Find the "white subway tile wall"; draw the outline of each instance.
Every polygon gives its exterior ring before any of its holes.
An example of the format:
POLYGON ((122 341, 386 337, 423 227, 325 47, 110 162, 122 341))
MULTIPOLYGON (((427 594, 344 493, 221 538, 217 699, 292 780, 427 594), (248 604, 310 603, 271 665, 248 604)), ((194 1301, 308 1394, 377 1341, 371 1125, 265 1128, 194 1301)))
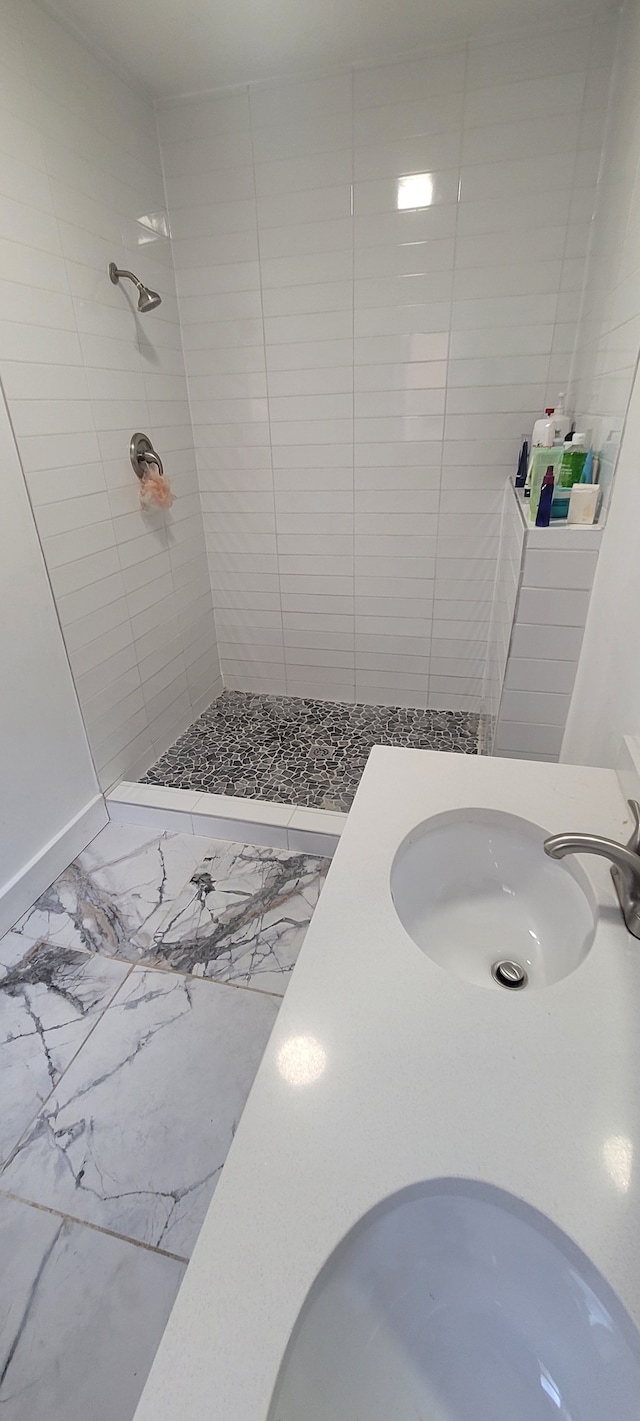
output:
POLYGON ((480 709, 505 480, 538 412, 568 386, 606 106, 612 21, 443 51, 430 57, 313 79, 272 81, 160 107, 159 122, 190 398, 223 673, 227 687, 351 700, 475 710, 480 709))
MULTIPOLYGON (((623 9, 610 88, 610 102, 583 301, 579 323, 571 390, 580 428, 592 429, 594 444, 601 458, 600 478, 606 502, 610 494, 621 435, 634 376, 640 341, 640 172, 637 159, 640 143, 640 109, 637 78, 640 65, 640 10, 632 4, 623 9)), ((602 80, 598 85, 602 114, 606 103, 606 75, 610 71, 616 31, 602 30, 593 64, 599 63, 602 80)), ((594 161, 601 138, 601 125, 595 112, 588 131, 594 161)))
POLYGON ((491 631, 484 690, 486 747, 496 754, 554 761, 558 759, 571 698, 603 529, 560 526, 539 530, 528 523, 528 505, 509 483, 506 488, 498 568, 492 612, 491 631))
MULTIPOLYGON (((221 689, 221 667, 227 687, 324 698, 475 710, 481 705, 505 480, 536 414, 569 381, 605 120, 615 20, 453 49, 419 59, 304 80, 277 80, 153 108, 36 5, 25 0, 0 15, 0 370, 101 784, 144 770, 221 689), (127 450, 135 429, 150 433, 179 496, 171 512, 141 512, 127 450), (136 272, 164 298, 158 310, 138 318, 130 287, 110 285, 105 268, 112 259, 136 272)), ((636 202, 619 193, 637 147, 634 114, 614 102, 574 381, 581 409, 620 413, 638 336, 636 202), (615 289, 604 291, 606 262, 615 245, 615 289), (613 230, 624 207, 625 241, 613 230)), ((550 624, 544 652, 535 650, 537 621, 517 626, 520 664, 542 661, 539 711, 551 715, 551 697, 569 694, 550 665, 567 658, 558 648, 579 631, 588 595, 590 561, 570 587, 542 552, 527 590, 528 616, 552 617, 556 587, 566 591, 563 625, 550 624)), ((628 27, 617 64, 633 63, 639 36, 628 27)), ((531 673, 522 671, 508 691, 529 694, 531 673)))
POLYGON ((160 154, 153 106, 121 81, 30 0, 0 13, 0 370, 91 745, 103 787, 153 761, 221 688, 212 604, 182 350, 160 154), (178 498, 170 513, 139 511, 137 483, 128 459, 129 437, 138 429, 147 432, 163 458, 178 498), (161 307, 138 318, 131 286, 113 287, 106 274, 109 260, 134 271, 163 297, 161 307))

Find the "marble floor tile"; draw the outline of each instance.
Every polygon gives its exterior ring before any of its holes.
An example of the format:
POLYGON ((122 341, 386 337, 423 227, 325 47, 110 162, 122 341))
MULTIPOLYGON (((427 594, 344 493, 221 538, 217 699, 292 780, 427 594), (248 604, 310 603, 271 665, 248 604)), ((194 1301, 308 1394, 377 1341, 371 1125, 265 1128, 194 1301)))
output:
POLYGON ((0 1196, 0 1415, 4 1421, 131 1421, 184 1272, 180 1262, 34 1208, 18 1200, 0 1196))
POLYGON ((278 1002, 265 994, 237 989, 168 972, 135 968, 41 1111, 0 1178, 1 1189, 185 1257, 191 1253, 277 1013, 278 1002))
POLYGON ((157 964, 217 980, 253 986, 282 996, 288 983, 331 861, 299 852, 219 842, 196 871, 169 912, 157 935, 152 957, 157 964))
POLYGON ((147 828, 109 823, 39 899, 7 936, 15 943, 16 935, 28 942, 44 941, 65 947, 76 948, 137 961, 152 942, 154 933, 191 874, 207 853, 211 840, 194 835, 155 831, 147 828))
POLYGON ((0 1071, 2 1079, 2 1109, 0 1113, 0 1162, 6 1159, 117 991, 130 969, 127 964, 42 942, 30 947, 23 938, 15 938, 4 948, 0 940, 0 958, 9 959, 2 966, 3 975, 0 979, 0 1071), (21 943, 23 957, 15 961, 15 941, 21 943))
POLYGON ((32 943, 21 934, 14 930, 10 930, 0 937, 0 982, 16 966, 23 960, 27 952, 31 949, 32 943))

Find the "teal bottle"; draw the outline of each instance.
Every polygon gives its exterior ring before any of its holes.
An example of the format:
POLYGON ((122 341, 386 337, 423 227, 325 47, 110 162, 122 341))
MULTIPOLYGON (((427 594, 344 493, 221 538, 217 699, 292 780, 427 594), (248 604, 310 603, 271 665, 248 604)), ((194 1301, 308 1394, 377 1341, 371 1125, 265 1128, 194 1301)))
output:
POLYGON ((581 483, 593 483, 593 453, 591 448, 587 451, 587 455, 580 480, 581 483))

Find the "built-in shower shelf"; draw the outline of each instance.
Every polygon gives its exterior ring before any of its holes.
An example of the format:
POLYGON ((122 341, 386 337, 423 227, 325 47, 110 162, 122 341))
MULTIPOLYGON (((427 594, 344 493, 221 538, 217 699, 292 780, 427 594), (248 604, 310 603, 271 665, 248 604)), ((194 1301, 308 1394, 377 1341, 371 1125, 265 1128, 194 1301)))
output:
POLYGON ((581 524, 569 524, 564 520, 552 521, 547 528, 539 528, 530 521, 530 500, 525 499, 523 490, 514 488, 510 480, 513 491, 513 498, 521 516, 525 531, 528 549, 553 549, 554 551, 599 550, 604 529, 604 521, 589 525, 581 524))
POLYGON ((485 705, 487 713, 487 740, 494 754, 505 757, 550 760, 558 760, 570 705, 604 525, 568 525, 565 521, 540 529, 530 523, 528 503, 510 480, 506 486, 485 685, 485 705))

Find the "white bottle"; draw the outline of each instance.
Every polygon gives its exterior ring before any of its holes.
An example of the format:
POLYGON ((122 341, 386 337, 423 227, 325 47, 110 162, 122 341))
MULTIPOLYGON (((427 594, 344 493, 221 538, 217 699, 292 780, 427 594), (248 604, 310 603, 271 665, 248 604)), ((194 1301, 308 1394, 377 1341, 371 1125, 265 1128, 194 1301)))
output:
POLYGON ((557 405, 553 413, 554 435, 552 442, 564 442, 571 426, 571 419, 565 414, 564 405, 564 392, 560 392, 557 405))
POLYGON ((536 420, 533 429, 531 443, 531 448, 538 447, 552 447, 554 442, 555 432, 555 411, 548 407, 544 417, 536 420))

